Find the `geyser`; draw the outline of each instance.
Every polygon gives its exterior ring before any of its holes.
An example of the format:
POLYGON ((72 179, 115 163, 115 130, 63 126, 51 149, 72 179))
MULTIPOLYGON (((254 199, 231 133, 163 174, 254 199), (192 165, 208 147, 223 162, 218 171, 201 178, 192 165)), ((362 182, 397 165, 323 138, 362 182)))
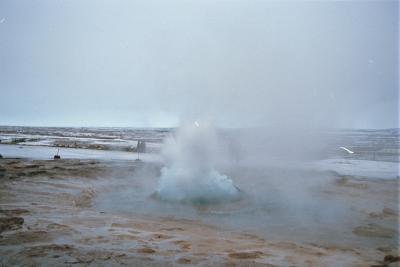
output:
POLYGON ((156 189, 155 196, 162 200, 174 202, 190 203, 195 204, 203 204, 219 202, 236 200, 240 198, 240 191, 226 175, 222 175, 215 169, 215 165, 218 158, 222 156, 218 148, 218 138, 215 130, 211 125, 195 122, 196 123, 186 124, 179 128, 175 136, 170 137, 165 140, 163 151, 163 156, 165 163, 165 167, 161 170, 161 174, 158 185, 156 189))

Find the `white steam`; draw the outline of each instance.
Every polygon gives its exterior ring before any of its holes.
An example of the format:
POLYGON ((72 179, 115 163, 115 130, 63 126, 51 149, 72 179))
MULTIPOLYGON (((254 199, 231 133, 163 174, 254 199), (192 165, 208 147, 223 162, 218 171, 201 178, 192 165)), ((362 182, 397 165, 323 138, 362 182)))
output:
POLYGON ((160 199, 175 202, 196 203, 200 204, 205 203, 226 201, 238 199, 241 196, 239 191, 228 177, 219 173, 215 168, 215 164, 218 158, 221 154, 218 150, 218 139, 215 130, 211 125, 195 123, 182 126, 177 132, 175 136, 166 139, 164 145, 163 154, 166 166, 162 170, 158 186, 156 189, 156 196, 160 199))

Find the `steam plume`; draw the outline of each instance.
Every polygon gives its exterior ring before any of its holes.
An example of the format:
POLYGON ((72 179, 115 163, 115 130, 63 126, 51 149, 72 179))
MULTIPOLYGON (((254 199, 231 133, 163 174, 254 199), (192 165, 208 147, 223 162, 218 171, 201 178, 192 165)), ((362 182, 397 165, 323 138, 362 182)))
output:
POLYGON ((226 201, 238 199, 240 195, 239 191, 228 177, 219 173, 215 168, 216 159, 221 155, 218 150, 218 138, 215 130, 210 124, 200 124, 196 121, 196 123, 186 124, 179 128, 175 136, 167 139, 164 145, 163 154, 166 166, 162 169, 156 194, 160 199, 175 202, 180 202, 200 204, 205 203, 226 201))

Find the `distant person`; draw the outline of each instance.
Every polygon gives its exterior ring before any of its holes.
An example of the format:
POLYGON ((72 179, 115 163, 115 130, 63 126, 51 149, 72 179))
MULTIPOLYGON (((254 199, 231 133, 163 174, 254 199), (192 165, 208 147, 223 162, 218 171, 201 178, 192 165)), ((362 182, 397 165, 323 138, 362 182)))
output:
POLYGON ((146 151, 146 143, 143 141, 138 141, 137 146, 137 152, 141 153, 145 153, 146 151))

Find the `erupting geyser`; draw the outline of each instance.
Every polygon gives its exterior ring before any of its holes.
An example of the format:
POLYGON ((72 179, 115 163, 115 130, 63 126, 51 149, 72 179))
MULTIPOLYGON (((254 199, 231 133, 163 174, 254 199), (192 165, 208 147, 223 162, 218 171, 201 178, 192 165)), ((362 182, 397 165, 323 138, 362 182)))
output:
POLYGON ((175 136, 167 139, 164 145, 163 154, 166 166, 161 171, 161 175, 155 194, 159 199, 167 201, 200 204, 211 203, 235 200, 240 199, 240 191, 227 176, 220 174, 215 168, 217 157, 222 155, 218 150, 217 136, 213 127, 197 123, 185 125, 179 129, 175 136))

